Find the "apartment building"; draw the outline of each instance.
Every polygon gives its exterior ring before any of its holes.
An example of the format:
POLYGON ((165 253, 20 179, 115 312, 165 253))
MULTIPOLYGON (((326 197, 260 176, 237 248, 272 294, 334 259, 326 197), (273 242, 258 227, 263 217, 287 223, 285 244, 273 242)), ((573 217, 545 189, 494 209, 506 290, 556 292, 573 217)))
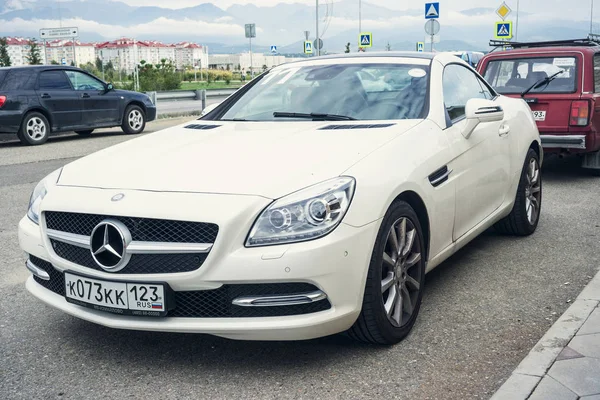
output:
POLYGON ((81 43, 80 41, 62 40, 54 40, 56 41, 47 42, 45 49, 45 59, 50 63, 55 62, 59 64, 72 65, 72 63, 78 66, 89 62, 94 63, 96 56, 95 45, 92 43, 81 43))
MULTIPOLYGON (((8 53, 11 61, 11 65, 16 66, 28 65, 27 56, 29 52, 29 39, 18 37, 6 37, 7 41, 8 53)), ((45 60, 43 51, 40 43, 40 55, 44 63, 44 59, 45 60)))

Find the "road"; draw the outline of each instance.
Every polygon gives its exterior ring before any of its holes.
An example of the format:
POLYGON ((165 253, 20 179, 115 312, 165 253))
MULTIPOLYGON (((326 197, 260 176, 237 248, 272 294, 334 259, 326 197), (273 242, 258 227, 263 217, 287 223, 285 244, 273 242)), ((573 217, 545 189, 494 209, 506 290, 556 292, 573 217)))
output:
MULTIPOLYGON (((2 301, 0 305, 0 392, 5 399, 161 398, 318 399, 352 398, 445 399, 489 398, 591 278, 600 264, 599 246, 600 234, 600 179, 580 171, 574 159, 549 159, 544 168, 545 183, 543 211, 538 231, 532 236, 522 239, 500 236, 490 230, 427 276, 421 313, 412 333, 405 341, 391 348, 358 344, 340 335, 306 342, 240 342, 202 335, 158 333, 113 330, 76 319, 44 305, 26 292, 24 283, 28 275, 17 242, 16 224, 25 212, 30 193, 36 183, 48 173, 72 160, 106 146, 133 138, 111 131, 93 135, 88 139, 70 136, 53 139, 41 147, 22 147, 13 143, 0 144, 0 264, 2 301)), ((165 120, 149 125, 149 132, 186 120, 165 120)))

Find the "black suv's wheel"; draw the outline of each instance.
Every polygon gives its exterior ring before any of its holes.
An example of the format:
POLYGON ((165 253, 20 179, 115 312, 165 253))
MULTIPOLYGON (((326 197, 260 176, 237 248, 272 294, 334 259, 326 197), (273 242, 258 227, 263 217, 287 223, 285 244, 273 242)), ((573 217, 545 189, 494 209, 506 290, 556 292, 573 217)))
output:
POLYGON ((31 112, 26 114, 17 135, 22 144, 27 145, 41 145, 47 141, 50 133, 50 126, 45 116, 38 112, 31 112))
POLYGON ((86 130, 79 130, 74 132, 82 136, 88 136, 95 130, 93 129, 90 129, 86 130))
POLYGON ((360 341, 378 344, 395 344, 408 335, 416 320, 422 299, 425 270, 425 246, 421 227, 417 215, 411 206, 402 200, 393 203, 382 222, 375 244, 369 267, 361 312, 357 320, 348 332, 349 336, 360 341))
POLYGON ((536 229, 538 225, 542 202, 542 178, 538 155, 533 149, 529 149, 525 160, 520 179, 513 208, 510 214, 495 225, 495 227, 499 232, 519 236, 524 236, 532 234, 536 229))
POLYGON ((130 105, 132 106, 128 106, 125 112, 122 124, 122 129, 125 133, 130 134, 139 134, 144 130, 146 122, 146 117, 144 111, 140 107, 135 105, 130 105))

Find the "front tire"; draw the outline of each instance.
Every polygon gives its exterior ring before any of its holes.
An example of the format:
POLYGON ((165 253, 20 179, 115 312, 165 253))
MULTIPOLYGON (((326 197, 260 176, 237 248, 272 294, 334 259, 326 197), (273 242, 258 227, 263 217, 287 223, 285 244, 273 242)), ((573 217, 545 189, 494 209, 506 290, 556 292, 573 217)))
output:
POLYGON ((122 130, 127 134, 138 134, 142 132, 145 128, 146 122, 146 116, 143 110, 139 106, 133 105, 129 105, 124 114, 122 125, 122 130))
POLYGON ((369 267, 361 312, 357 320, 348 332, 350 337, 363 342, 387 345, 398 343, 408 335, 416 320, 422 300, 425 271, 425 248, 422 230, 417 215, 411 206, 403 201, 396 201, 391 206, 383 220, 376 240, 369 267))
POLYGON ((40 145, 45 143, 48 139, 50 132, 50 126, 45 116, 38 112, 29 112, 24 118, 21 127, 18 132, 17 135, 22 144, 27 145, 40 145))
POLYGON ((533 149, 529 149, 525 160, 520 179, 513 208, 510 214, 495 225, 496 230, 501 233, 519 236, 525 236, 530 235, 536 230, 539 220, 542 202, 542 178, 538 155, 533 149))

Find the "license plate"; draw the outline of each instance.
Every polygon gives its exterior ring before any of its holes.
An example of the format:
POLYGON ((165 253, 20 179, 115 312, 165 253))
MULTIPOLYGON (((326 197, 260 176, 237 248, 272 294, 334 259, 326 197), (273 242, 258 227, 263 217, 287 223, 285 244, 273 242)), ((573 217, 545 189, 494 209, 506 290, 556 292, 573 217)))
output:
POLYGON ((546 111, 533 111, 533 116, 535 121, 545 121, 546 115, 546 111))
POLYGON ((102 311, 126 315, 149 316, 164 316, 167 312, 165 290, 164 284, 156 284, 114 282, 89 278, 65 272, 65 297, 68 302, 102 311))

